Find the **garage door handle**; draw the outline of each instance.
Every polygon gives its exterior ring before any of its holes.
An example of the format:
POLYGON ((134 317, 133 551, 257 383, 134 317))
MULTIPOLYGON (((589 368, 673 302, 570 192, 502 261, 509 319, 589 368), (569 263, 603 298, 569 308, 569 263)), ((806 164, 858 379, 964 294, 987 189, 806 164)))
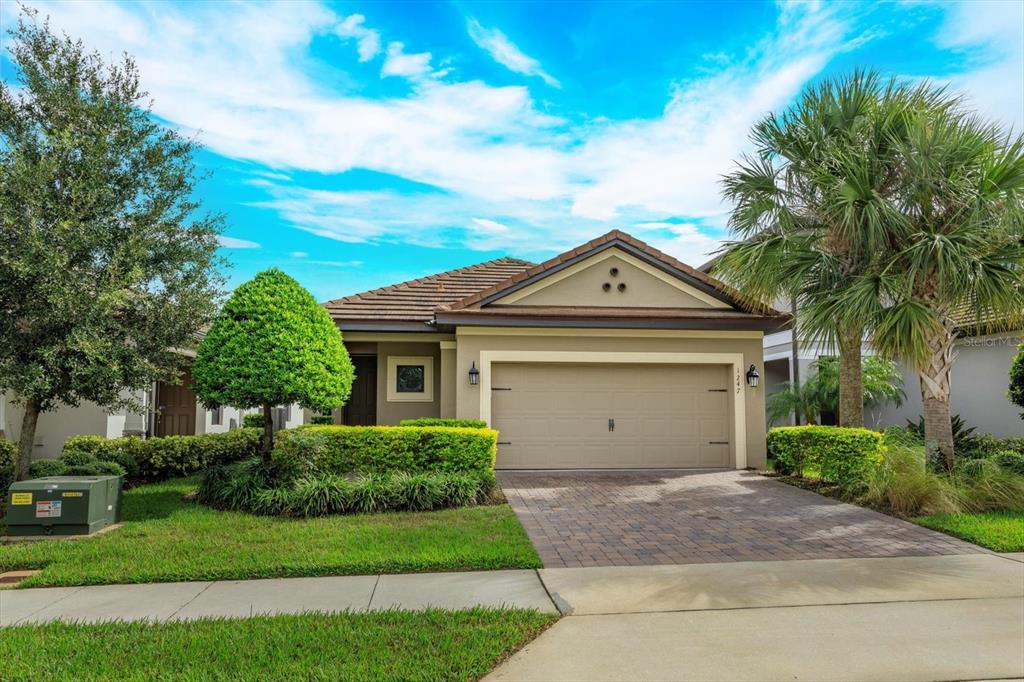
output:
POLYGON ((510 441, 497 441, 497 444, 500 445, 510 445, 513 443, 510 441))
POLYGON ((609 432, 614 432, 615 428, 615 423, 614 419, 609 419, 608 422, 608 428, 609 432))
POLYGON ((513 389, 509 387, 492 387, 491 390, 494 391, 510 391, 513 389))
POLYGON ((709 441, 709 444, 722 444, 727 445, 730 443, 727 441, 709 441))

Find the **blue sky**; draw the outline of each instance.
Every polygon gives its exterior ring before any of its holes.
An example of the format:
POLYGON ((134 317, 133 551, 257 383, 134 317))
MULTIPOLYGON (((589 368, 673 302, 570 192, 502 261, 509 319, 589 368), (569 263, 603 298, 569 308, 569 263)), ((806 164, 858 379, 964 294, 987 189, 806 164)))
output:
MULTIPOLYGON (((728 207, 720 201, 718 179, 747 147, 746 132, 757 118, 786 106, 807 83, 864 66, 905 78, 931 78, 964 92, 980 112, 1018 130, 1024 125, 1024 2, 782 3, 760 2, 437 2, 38 2, 28 1, 54 24, 107 55, 134 54, 158 118, 201 141, 200 165, 213 173, 197 190, 204 205, 228 216, 223 245, 233 286, 269 266, 283 267, 323 300, 504 255, 541 260, 617 226, 696 266, 725 238, 728 207)), ((9 27, 16 6, 4 2, 2 20, 9 27)), ((3 78, 11 78, 11 64, 3 61, 3 78)))

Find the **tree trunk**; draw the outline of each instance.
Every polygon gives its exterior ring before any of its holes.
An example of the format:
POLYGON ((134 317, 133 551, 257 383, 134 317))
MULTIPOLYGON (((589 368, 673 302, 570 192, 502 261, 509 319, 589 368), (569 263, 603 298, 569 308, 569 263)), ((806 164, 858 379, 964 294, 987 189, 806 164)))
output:
POLYGON ((936 448, 941 455, 947 469, 951 471, 955 463, 950 404, 950 380, 954 357, 954 349, 955 335, 947 328, 942 328, 928 338, 930 358, 924 367, 918 369, 924 412, 924 422, 926 447, 936 448))
POLYGON ((844 427, 864 427, 862 366, 861 349, 863 334, 863 330, 859 328, 854 330, 847 330, 839 336, 839 349, 840 353, 839 364, 839 406, 838 425, 844 427))
POLYGON ((265 461, 269 461, 273 447, 273 427, 272 406, 268 404, 263 404, 264 430, 261 439, 261 453, 262 457, 265 461))
POLYGON ((34 448, 34 443, 40 411, 39 401, 28 399, 25 403, 21 429, 15 461, 15 481, 26 480, 34 448))

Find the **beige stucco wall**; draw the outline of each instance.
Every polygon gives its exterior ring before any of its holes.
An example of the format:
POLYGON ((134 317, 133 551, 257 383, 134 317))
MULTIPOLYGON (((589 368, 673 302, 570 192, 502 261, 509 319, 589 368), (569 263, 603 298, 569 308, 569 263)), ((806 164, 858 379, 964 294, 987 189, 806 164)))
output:
POLYGON ((382 425, 396 425, 403 419, 422 417, 439 417, 441 413, 440 403, 442 375, 440 345, 437 341, 427 342, 406 342, 380 342, 376 343, 377 359, 377 424, 382 425), (401 402, 388 400, 388 391, 389 381, 393 381, 394 377, 388 377, 388 359, 391 356, 433 357, 433 400, 429 402, 401 402))
MULTIPOLYGON (((466 377, 472 361, 481 366, 480 351, 558 351, 567 352, 742 354, 744 368, 754 363, 763 374, 762 349, 762 336, 760 332, 736 332, 648 330, 613 330, 489 329, 483 334, 474 333, 474 329, 460 328, 457 332, 456 393, 456 412, 458 418, 480 418, 480 386, 471 386, 466 377)), ((762 467, 765 463, 765 416, 763 387, 753 389, 745 385, 745 379, 741 376, 743 400, 747 466, 762 467)))
POLYGON ((590 259, 495 302, 500 304, 539 306, 655 307, 662 308, 727 308, 728 306, 628 255, 605 253, 590 259), (614 276, 609 272, 615 267, 619 272, 614 276), (617 290, 620 284, 626 285, 623 291, 617 290), (608 292, 602 287, 606 283, 610 285, 608 292))

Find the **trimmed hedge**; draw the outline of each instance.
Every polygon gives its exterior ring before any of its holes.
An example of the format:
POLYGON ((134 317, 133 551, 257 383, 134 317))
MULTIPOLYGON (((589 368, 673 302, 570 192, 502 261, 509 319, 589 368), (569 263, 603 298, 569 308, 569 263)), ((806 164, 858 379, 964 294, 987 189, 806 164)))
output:
POLYGON ((488 428, 487 424, 484 420, 464 419, 428 418, 417 418, 413 419, 400 420, 399 425, 405 427, 427 427, 434 426, 460 428, 471 428, 484 429, 488 428))
POLYGON ((225 433, 190 436, 155 437, 144 440, 132 437, 109 439, 98 436, 73 436, 65 442, 60 459, 68 466, 85 465, 92 461, 113 462, 119 464, 130 478, 152 481, 192 474, 211 465, 232 462, 254 456, 258 451, 261 432, 257 429, 236 429, 225 433))
POLYGON ((59 459, 54 460, 41 460, 31 463, 29 469, 30 478, 39 478, 51 476, 102 476, 107 475, 126 476, 126 471, 121 465, 113 461, 103 461, 94 459, 71 464, 59 459))
POLYGON ((257 428, 262 429, 264 426, 264 416, 261 411, 256 413, 249 413, 244 415, 242 419, 242 425, 246 428, 257 428))
POLYGON ((494 478, 484 478, 473 472, 438 472, 411 474, 400 472, 347 476, 324 473, 303 476, 286 482, 275 482, 274 473, 259 458, 208 469, 204 475, 198 493, 198 500, 213 507, 257 514, 305 518, 348 513, 372 513, 390 511, 422 511, 476 504, 486 501, 495 485, 494 478))
POLYGON ((7 491, 14 480, 15 474, 15 465, 14 463, 17 450, 16 444, 4 438, 0 438, 0 499, 4 499, 7 491))
POLYGON ((817 468, 822 479, 849 488, 863 485, 882 462, 885 448, 882 434, 867 429, 824 426, 799 426, 795 427, 779 427, 770 430, 767 438, 768 450, 775 458, 781 472, 801 475, 809 467, 817 468))
POLYGON ((272 457, 280 473, 293 477, 309 473, 342 475, 384 473, 469 472, 493 477, 498 435, 496 430, 475 428, 384 426, 314 426, 280 432, 272 457))

